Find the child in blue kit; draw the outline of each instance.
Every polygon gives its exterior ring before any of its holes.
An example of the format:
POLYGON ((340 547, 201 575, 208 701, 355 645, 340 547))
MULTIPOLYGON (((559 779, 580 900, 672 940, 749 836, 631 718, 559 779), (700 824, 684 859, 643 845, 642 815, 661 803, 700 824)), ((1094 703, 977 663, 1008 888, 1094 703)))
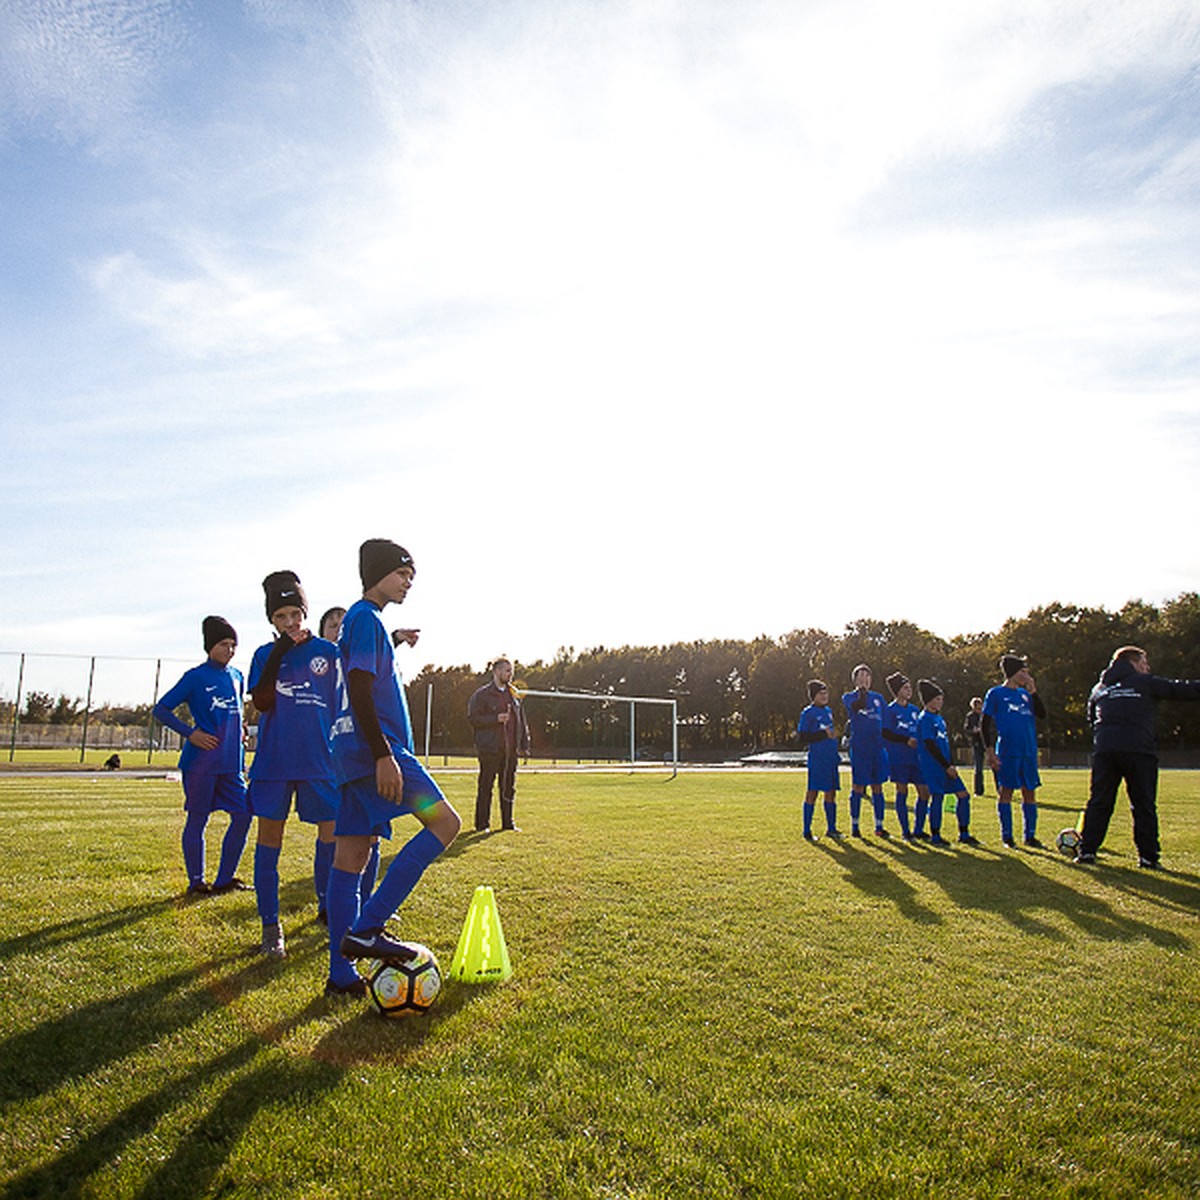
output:
POLYGON ((1022 794, 1023 838, 1025 846, 1037 848, 1042 846, 1036 835, 1038 813, 1036 791, 1041 782, 1038 770, 1036 721, 1046 717, 1046 711, 1024 657, 1009 653, 1002 657, 999 664, 1005 678, 1004 684, 990 688, 984 698, 982 726, 988 766, 996 773, 999 818, 1003 844, 1011 848, 1015 845, 1012 809, 1012 793, 1019 788, 1022 794))
POLYGON ((282 959, 286 953, 279 913, 279 862, 285 825, 294 798, 297 815, 304 822, 318 826, 314 854, 314 883, 320 913, 325 911, 327 886, 334 853, 334 824, 339 801, 329 741, 337 704, 336 674, 337 646, 303 627, 309 606, 298 576, 287 570, 272 573, 263 580, 267 615, 277 632, 275 640, 256 649, 250 671, 250 695, 260 715, 257 748, 251 768, 248 796, 250 810, 257 819, 254 877, 258 911, 262 924, 262 953, 282 959))
POLYGON ((943 690, 930 680, 918 680, 918 688, 924 707, 917 722, 918 760, 922 778, 930 794, 929 804, 930 844, 945 847, 948 843, 940 836, 945 794, 952 793, 957 797, 956 814, 959 830, 958 842, 971 845, 979 843, 970 833, 970 796, 962 782, 952 761, 949 737, 941 711, 944 701, 943 690))
POLYGON ((810 703, 801 713, 797 727, 798 740, 808 746, 808 785, 803 806, 803 835, 806 840, 815 840, 812 828, 817 793, 823 794, 827 836, 838 840, 842 836, 836 827, 836 795, 840 785, 838 740, 829 703, 829 686, 822 680, 810 680, 807 686, 810 703))
POLYGON ((181 845, 188 878, 188 894, 196 896, 246 889, 246 885, 235 875, 250 825, 244 772, 243 681, 241 673, 229 665, 236 651, 237 635, 230 623, 220 616, 207 616, 202 623, 203 643, 208 656, 204 663, 189 669, 153 708, 155 719, 185 739, 178 764, 183 777, 185 820, 181 845), (211 886, 205 882, 205 830, 214 810, 228 811, 231 822, 224 836, 217 876, 211 886), (179 718, 174 710, 186 702, 192 724, 179 718))
POLYGON ((902 835, 906 842, 922 836, 928 805, 928 792, 921 777, 917 754, 917 727, 920 711, 911 701, 913 690, 911 681, 899 671, 887 676, 886 682, 894 700, 883 710, 882 735, 886 743, 889 776, 895 787, 895 808, 902 835), (907 796, 910 783, 917 789, 917 833, 910 829, 907 796))
POLYGON ((406 961, 411 955, 406 945, 389 937, 383 928, 412 890, 426 869, 458 835, 461 819, 413 753, 412 732, 403 688, 396 674, 392 641, 383 624, 382 611, 388 603, 402 604, 416 574, 412 558, 400 545, 385 539, 372 539, 362 544, 358 558, 364 597, 349 608, 344 618, 339 641, 339 706, 332 739, 335 773, 341 789, 334 862, 328 892, 330 971, 326 995, 365 994, 365 988, 350 960, 365 958, 406 961), (392 820, 405 814, 413 814, 423 827, 398 851, 371 897, 360 906, 359 876, 369 857, 372 836, 390 837, 392 820))
POLYGON ((865 791, 869 786, 872 793, 876 835, 887 838, 888 834, 884 827, 885 801, 883 787, 888 768, 882 733, 884 702, 882 695, 870 690, 872 674, 866 664, 859 664, 852 672, 853 690, 841 696, 849 720, 851 777, 850 810, 852 836, 861 838, 860 823, 861 802, 865 791))

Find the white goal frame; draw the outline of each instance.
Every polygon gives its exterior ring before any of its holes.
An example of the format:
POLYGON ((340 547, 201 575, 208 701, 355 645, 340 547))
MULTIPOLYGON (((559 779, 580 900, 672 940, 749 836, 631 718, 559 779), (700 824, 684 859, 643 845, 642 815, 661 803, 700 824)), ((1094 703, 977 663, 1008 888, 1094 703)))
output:
POLYGON ((636 765, 636 705, 641 704, 665 705, 671 707, 672 755, 672 780, 678 775, 678 702, 675 698, 631 696, 607 693, 573 692, 553 690, 523 689, 518 687, 514 689, 519 699, 531 696, 541 698, 601 701, 629 704, 630 750, 630 766, 636 765))

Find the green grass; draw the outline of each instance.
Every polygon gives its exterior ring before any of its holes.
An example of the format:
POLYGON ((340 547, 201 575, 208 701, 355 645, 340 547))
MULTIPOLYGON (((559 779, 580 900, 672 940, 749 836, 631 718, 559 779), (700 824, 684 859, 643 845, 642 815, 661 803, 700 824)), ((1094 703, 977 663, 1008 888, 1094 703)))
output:
MULTIPOLYGON (((800 772, 660 775, 525 775, 518 790, 521 834, 462 839, 428 873, 399 918, 402 935, 427 942, 448 966, 475 885, 494 886, 515 974, 505 985, 448 985, 430 1018, 385 1023, 360 1003, 321 999, 327 951, 310 892, 311 830, 290 825, 282 865, 289 958, 281 965, 259 960, 252 894, 182 901, 180 787, 157 780, 0 777, 4 934, 0 947, 0 1197, 341 1197, 420 1193, 437 1197, 1186 1196, 1200 1195, 1199 834, 1194 820, 1200 773, 1164 773, 1161 806, 1169 874, 1137 871, 1125 813, 1117 814, 1102 868, 1078 870, 1054 853, 999 853, 994 803, 978 805, 979 851, 940 851, 873 842, 809 846, 799 839, 800 772)), ((1073 823, 1087 783, 1084 773, 1047 772, 1042 832, 1073 823)), ((460 811, 470 811, 473 778, 448 774, 444 786, 460 811)))

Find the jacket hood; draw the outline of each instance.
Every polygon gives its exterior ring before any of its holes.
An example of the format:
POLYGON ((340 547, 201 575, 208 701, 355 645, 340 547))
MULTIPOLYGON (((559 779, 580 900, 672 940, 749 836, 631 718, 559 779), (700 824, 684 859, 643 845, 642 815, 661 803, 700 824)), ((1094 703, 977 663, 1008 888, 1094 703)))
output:
POLYGON ((1101 685, 1110 686, 1121 683, 1138 673, 1132 663, 1127 660, 1118 660, 1103 671, 1100 679, 1101 685))

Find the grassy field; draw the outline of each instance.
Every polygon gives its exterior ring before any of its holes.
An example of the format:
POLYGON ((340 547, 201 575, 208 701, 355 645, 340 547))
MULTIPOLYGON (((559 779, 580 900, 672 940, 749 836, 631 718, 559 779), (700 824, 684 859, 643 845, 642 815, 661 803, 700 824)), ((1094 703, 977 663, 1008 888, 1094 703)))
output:
MULTIPOLYGON (((870 1197, 1195 1196, 1200 1194, 1200 921, 1200 773, 1163 775, 1164 874, 1137 871, 1125 813, 1118 814, 1101 868, 1077 869, 1053 852, 1000 852, 994 802, 979 805, 980 849, 939 851, 875 841, 808 845, 799 838, 800 772, 661 775, 528 775, 520 782, 520 833, 461 839, 430 871, 399 919, 401 935, 427 942, 448 966, 475 885, 495 887, 515 975, 504 985, 448 985, 430 1018, 385 1023, 360 1002, 322 999, 327 950, 310 892, 311 831, 291 826, 282 864, 288 960, 261 960, 252 893, 182 901, 180 787, 158 780, 0 777, 4 930, 0 952, 0 1197, 350 1197, 419 1194, 440 1197, 870 1197)), ((1087 782, 1083 773, 1047 772, 1042 832, 1073 824, 1087 782)), ((460 811, 470 811, 471 776, 447 775, 446 790, 460 811)))

